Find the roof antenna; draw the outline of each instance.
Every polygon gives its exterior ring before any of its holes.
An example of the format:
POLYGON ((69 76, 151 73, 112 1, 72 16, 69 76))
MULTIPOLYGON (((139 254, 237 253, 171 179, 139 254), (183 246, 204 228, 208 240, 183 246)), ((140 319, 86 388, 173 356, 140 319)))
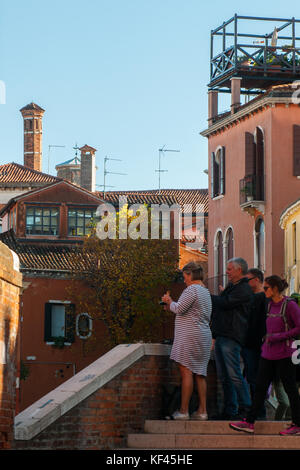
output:
POLYGON ((105 198, 106 188, 109 187, 114 187, 112 186, 107 186, 106 183, 106 175, 108 174, 125 175, 127 174, 123 173, 120 173, 107 171, 106 166, 108 160, 121 161, 123 160, 121 160, 116 158, 112 158, 105 156, 104 161, 104 176, 103 185, 98 185, 96 186, 103 187, 103 198, 105 198))
POLYGON ((159 149, 159 169, 154 171, 159 172, 159 179, 158 190, 158 194, 160 194, 160 187, 161 183, 160 178, 160 173, 169 171, 161 169, 161 158, 165 151, 166 152, 180 152, 180 150, 166 149, 165 148, 165 144, 163 147, 159 149))
POLYGON ((78 158, 78 150, 80 150, 80 147, 79 149, 78 145, 76 141, 75 147, 72 148, 77 151, 75 153, 75 158, 78 158))
POLYGON ((50 152, 51 148, 56 147, 60 147, 62 148, 66 146, 64 145, 49 145, 48 148, 48 175, 49 173, 50 157, 50 152))

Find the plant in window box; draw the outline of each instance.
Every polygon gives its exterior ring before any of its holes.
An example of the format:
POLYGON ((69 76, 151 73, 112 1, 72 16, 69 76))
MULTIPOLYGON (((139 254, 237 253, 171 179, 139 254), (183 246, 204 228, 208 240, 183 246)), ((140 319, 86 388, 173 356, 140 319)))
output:
POLYGON ((53 343, 54 341, 53 347, 60 349, 63 349, 65 345, 65 337, 61 336, 58 336, 53 338, 53 343))

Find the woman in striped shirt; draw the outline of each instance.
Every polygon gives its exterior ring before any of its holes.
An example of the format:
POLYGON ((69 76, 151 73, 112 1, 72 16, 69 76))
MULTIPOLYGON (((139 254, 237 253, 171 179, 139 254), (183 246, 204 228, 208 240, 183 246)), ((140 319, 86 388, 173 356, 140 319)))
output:
POLYGON ((166 308, 176 314, 174 340, 170 358, 178 363, 182 381, 181 386, 181 408, 173 414, 173 419, 189 419, 189 404, 193 390, 194 384, 193 376, 195 375, 196 384, 199 397, 199 405, 198 409, 192 416, 193 419, 197 419, 204 420, 208 419, 206 408, 206 392, 207 388, 206 383, 207 368, 210 357, 212 338, 209 324, 211 316, 212 307, 210 294, 203 284, 203 271, 201 266, 193 261, 184 266, 183 270, 184 281, 187 287, 180 296, 178 302, 174 302, 168 293, 161 298, 166 304, 166 308))

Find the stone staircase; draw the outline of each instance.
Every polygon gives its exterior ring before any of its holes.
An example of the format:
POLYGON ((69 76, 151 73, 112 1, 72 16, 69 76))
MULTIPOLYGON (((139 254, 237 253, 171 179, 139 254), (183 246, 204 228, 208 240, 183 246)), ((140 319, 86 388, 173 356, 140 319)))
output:
POLYGON ((141 449, 201 449, 205 450, 238 449, 246 450, 250 449, 257 450, 262 449, 275 450, 279 449, 300 450, 300 436, 280 436, 278 433, 287 426, 288 422, 268 421, 259 421, 255 423, 255 434, 247 434, 243 432, 238 432, 231 429, 228 421, 195 421, 191 420, 183 421, 165 420, 161 421, 155 420, 146 420, 144 428, 145 433, 141 434, 129 434, 127 443, 128 448, 141 449))

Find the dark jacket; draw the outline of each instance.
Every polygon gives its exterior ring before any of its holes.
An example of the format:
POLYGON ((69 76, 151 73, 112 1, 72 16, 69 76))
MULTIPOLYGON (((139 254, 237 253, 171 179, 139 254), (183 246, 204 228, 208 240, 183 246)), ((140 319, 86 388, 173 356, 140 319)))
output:
POLYGON ((264 292, 255 293, 254 296, 253 308, 250 315, 248 331, 245 344, 247 348, 255 350, 261 353, 262 342, 263 344, 263 338, 266 334, 266 318, 268 303, 269 301, 266 297, 264 292))
POLYGON ((229 283, 220 295, 212 295, 212 317, 211 326, 213 339, 219 336, 231 338, 244 346, 246 339, 249 319, 253 302, 254 295, 248 283, 248 278, 243 278, 236 284, 229 283))

